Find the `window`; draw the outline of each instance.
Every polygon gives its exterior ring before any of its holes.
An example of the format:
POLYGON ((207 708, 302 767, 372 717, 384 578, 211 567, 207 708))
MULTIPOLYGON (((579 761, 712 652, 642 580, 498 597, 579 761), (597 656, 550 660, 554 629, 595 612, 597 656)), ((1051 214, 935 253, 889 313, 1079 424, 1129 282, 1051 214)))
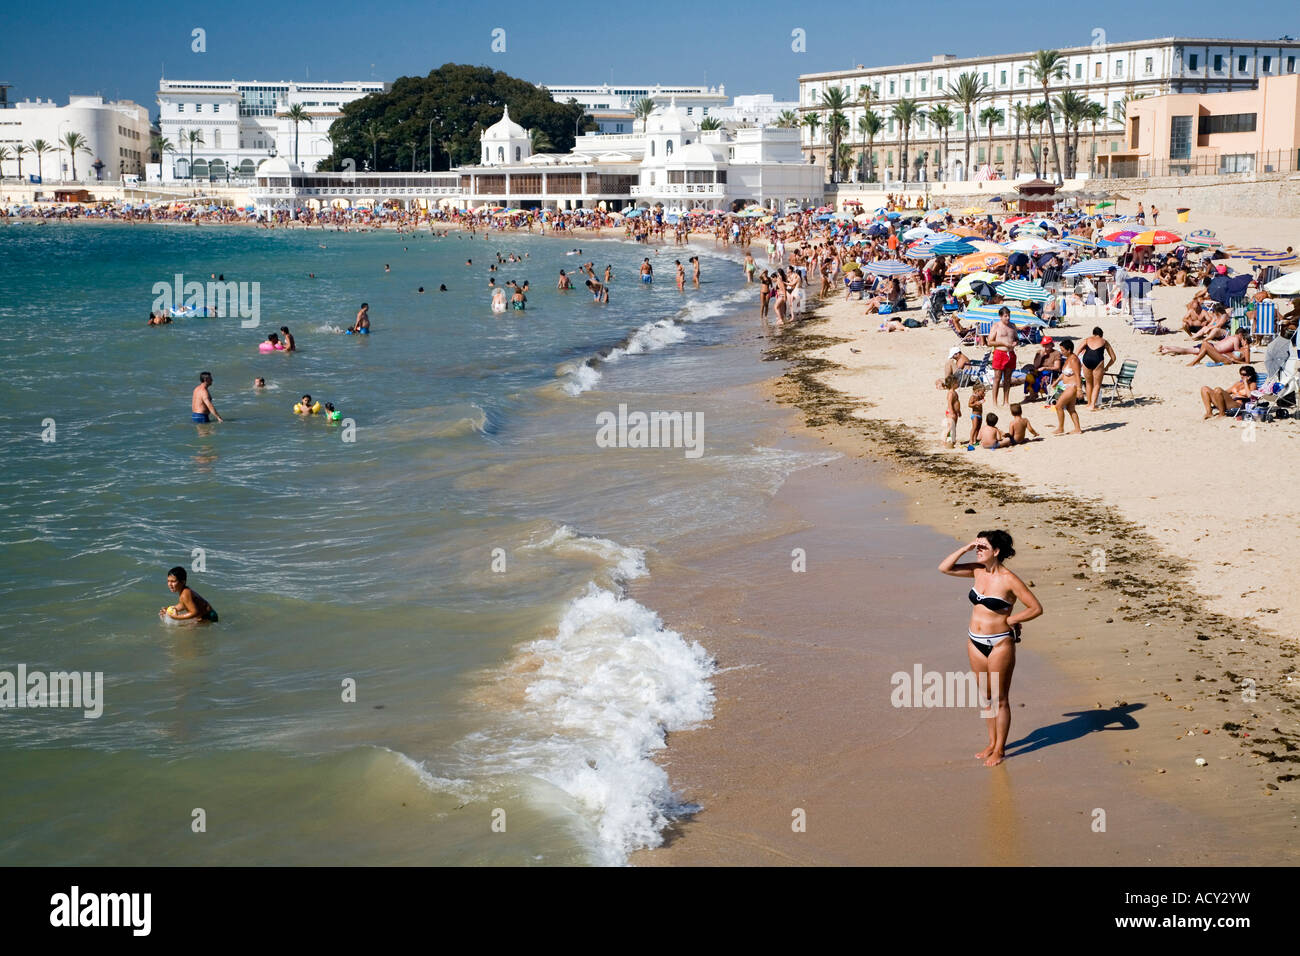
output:
POLYGON ((221 132, 220 128, 213 131, 213 148, 218 149, 222 148, 221 132))
POLYGON ((1122 101, 1115 101, 1112 106, 1112 115, 1115 122, 1123 122, 1126 110, 1122 101))
MULTIPOLYGON (((650 144, 650 156, 654 157, 656 154, 654 141, 652 140, 650 144)), ((812 134, 810 127, 810 138, 812 134)))
POLYGON ((999 76, 999 84, 1004 86, 1007 82, 1007 71, 1001 70, 999 76))
POLYGON ((1018 79, 1017 81, 1020 85, 1025 83, 1026 72, 1023 68, 1018 71, 1018 79))
POLYGON ((982 73, 982 80, 986 86, 989 82, 989 73, 986 71, 982 73))
POLYGON ((1271 65, 1271 56, 1265 56, 1262 58, 1261 71, 1262 72, 1266 73, 1270 71, 1271 65))
POLYGON ((1195 72, 1199 66, 1199 56, 1196 54, 1190 54, 1188 57, 1188 69, 1195 72))
POLYGON ((911 80, 907 78, 904 82, 904 93, 911 93, 911 80))
POLYGON ((1288 56, 1287 61, 1287 74, 1295 74, 1295 56, 1288 56))
MULTIPOLYGON (((942 90, 944 85, 944 77, 939 75, 936 79, 936 83, 937 89, 942 90)), ((1294 58, 1292 58, 1292 65, 1294 62, 1294 58)))
POLYGON ((1229 154, 1220 156, 1219 173, 1250 173, 1254 171, 1255 165, 1255 155, 1249 154, 1229 154))
POLYGON ((1192 116, 1171 116, 1170 139, 1170 159, 1189 159, 1191 154, 1191 140, 1192 116))
POLYGON ((923 77, 919 82, 919 88, 922 93, 926 92, 927 86, 927 79, 923 77))
POLYGON ((666 142, 666 156, 669 156, 673 154, 674 146, 673 141, 669 138, 666 142))
POLYGON ((1220 54, 1215 54, 1213 62, 1213 68, 1215 72, 1222 72, 1223 68, 1223 56, 1220 54))
POLYGON ((505 162, 505 155, 503 147, 498 147, 498 162, 505 162))
POLYGON ((624 133, 624 123, 617 123, 615 132, 620 133, 624 133))
POLYGON ((1247 69, 1247 56, 1241 54, 1238 58, 1237 72, 1245 72, 1247 69))
POLYGON ((1200 116, 1198 126, 1198 135, 1203 136, 1224 133, 1231 133, 1252 132, 1256 131, 1257 113, 1242 113, 1240 114, 1228 114, 1200 116))
POLYGON ((1144 61, 1144 70, 1145 74, 1150 75, 1153 71, 1153 57, 1146 57, 1144 61))
POLYGON ((1122 58, 1117 58, 1115 62, 1114 76, 1118 77, 1123 76, 1123 62, 1122 58))
POLYGON ((1110 152, 1118 152, 1118 141, 1110 141, 1110 152))
POLYGON ((894 151, 888 151, 886 160, 886 164, 892 166, 894 162, 894 151))
POLYGON ((978 149, 977 162, 981 164, 985 163, 985 147, 981 146, 978 149))
POLYGON ((1000 163, 1003 162, 1004 156, 1004 149, 1001 145, 996 148, 996 162, 1000 163))
POLYGON ((182 113, 186 110, 184 108, 186 104, 183 103, 176 103, 177 113, 182 113))
POLYGON ((892 96, 895 92, 895 81, 891 80, 889 83, 889 94, 892 96))
POLYGON ((220 108, 220 104, 218 103, 214 103, 213 106, 213 111, 214 113, 218 113, 220 108))
POLYGON ((1102 79, 1102 63, 1099 61, 1094 64, 1094 79, 1102 79))
POLYGON ((895 120, 893 116, 890 116, 888 120, 887 133, 891 135, 894 133, 895 120))
POLYGON ((1075 79, 1082 79, 1083 67, 1083 63, 1077 63, 1075 66, 1075 74, 1074 72, 1075 79))
POLYGON ((519 162, 521 159, 521 148, 517 146, 515 148, 515 162, 519 162))

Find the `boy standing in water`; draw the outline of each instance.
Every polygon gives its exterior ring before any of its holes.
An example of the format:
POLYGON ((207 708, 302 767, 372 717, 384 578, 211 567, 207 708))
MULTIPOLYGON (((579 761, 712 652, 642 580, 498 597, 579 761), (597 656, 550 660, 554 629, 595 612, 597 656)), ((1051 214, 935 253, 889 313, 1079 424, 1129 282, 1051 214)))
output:
POLYGON ((168 607, 160 608, 159 617, 171 617, 176 620, 206 620, 215 623, 219 620, 217 614, 207 601, 186 585, 187 572, 182 566, 176 566, 169 570, 167 580, 168 588, 179 596, 172 615, 168 615, 168 607))

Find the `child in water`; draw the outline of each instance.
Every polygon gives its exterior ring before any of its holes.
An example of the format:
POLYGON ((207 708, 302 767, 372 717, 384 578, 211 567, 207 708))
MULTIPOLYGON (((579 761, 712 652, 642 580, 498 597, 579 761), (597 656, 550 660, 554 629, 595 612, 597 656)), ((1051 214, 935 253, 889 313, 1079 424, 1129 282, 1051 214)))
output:
POLYGON ((170 590, 179 596, 175 606, 160 608, 159 617, 170 617, 176 620, 190 620, 218 622, 217 614, 210 604, 186 584, 187 572, 183 567, 175 566, 168 571, 167 584, 170 590))

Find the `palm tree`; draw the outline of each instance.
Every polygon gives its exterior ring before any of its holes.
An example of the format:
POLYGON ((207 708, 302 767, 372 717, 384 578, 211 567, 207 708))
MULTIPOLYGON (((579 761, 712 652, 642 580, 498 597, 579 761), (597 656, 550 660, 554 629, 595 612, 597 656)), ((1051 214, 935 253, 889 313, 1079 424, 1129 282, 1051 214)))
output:
POLYGON ((643 132, 645 132, 647 127, 648 118, 655 108, 653 99, 646 97, 637 100, 632 104, 635 119, 641 120, 643 124, 643 132))
POLYGON ((540 153, 547 152, 554 149, 554 145, 545 130, 538 128, 533 128, 529 130, 530 150, 533 153, 540 153))
POLYGON ((55 146, 40 138, 32 141, 30 145, 31 152, 36 156, 38 164, 38 177, 43 181, 43 155, 47 153, 55 150, 55 146))
POLYGON ((17 174, 19 179, 22 180, 22 164, 23 156, 32 150, 29 146, 20 142, 14 148, 14 152, 17 163, 17 174))
POLYGON ((843 133, 848 131, 848 121, 843 111, 850 104, 848 94, 842 87, 832 87, 822 93, 821 107, 828 111, 827 131, 830 141, 832 161, 832 183, 836 182, 836 168, 838 164, 839 147, 843 133))
POLYGON ((841 179, 847 179, 849 169, 852 164, 853 154, 853 149, 850 143, 845 142, 840 144, 838 156, 838 165, 841 170, 841 179))
POLYGON ((868 181, 874 181, 875 177, 874 162, 874 137, 880 132, 884 125, 884 121, 880 115, 873 110, 868 109, 859 119, 858 124, 859 132, 866 138, 866 149, 867 165, 869 170, 868 181))
POLYGON ((78 152, 90 153, 91 151, 83 135, 69 130, 64 136, 62 143, 70 152, 71 159, 72 179, 77 180, 76 167, 76 156, 78 152))
POLYGON ((1055 109, 1061 114, 1065 128, 1066 153, 1065 176, 1072 179, 1077 171, 1077 152, 1079 128, 1085 118, 1088 105, 1088 101, 1074 90, 1067 90, 1057 96, 1054 103, 1055 109), (1073 126, 1073 139, 1070 135, 1073 126))
POLYGON ((1031 121, 1030 116, 1032 108, 1023 103, 1016 103, 1011 106, 1012 115, 1015 125, 1015 134, 1013 152, 1013 167, 1011 179, 1015 180, 1019 173, 1020 151, 1020 132, 1022 124, 1028 129, 1031 121))
POLYGON ((377 152, 377 145, 380 140, 386 138, 377 120, 371 118, 363 129, 363 136, 372 144, 372 162, 371 167, 372 171, 378 171, 377 152))
POLYGON ((301 104, 294 104, 285 111, 282 115, 293 123, 294 131, 294 162, 297 166, 299 159, 299 144, 298 127, 301 122, 306 122, 312 126, 311 116, 301 104))
POLYGON ((716 117, 710 116, 706 116, 699 122, 699 128, 701 131, 716 130, 723 128, 722 121, 716 117))
POLYGON ((1085 120, 1091 123, 1093 129, 1090 168, 1091 176, 1096 176, 1097 136, 1097 125, 1106 121, 1108 116, 1105 106, 1095 101, 1090 101, 1087 107, 1085 120))
POLYGON ((945 169, 946 159, 948 151, 948 131, 955 121, 955 116, 946 104, 940 104, 929 112, 929 120, 939 131, 941 138, 941 146, 938 164, 941 171, 945 169))
POLYGON ((810 134, 810 147, 815 146, 816 135, 821 124, 821 118, 819 114, 814 112, 810 112, 804 116, 802 121, 804 125, 808 127, 810 134))
MULTIPOLYGON (((1048 85, 1051 79, 1059 76, 1064 64, 1064 59, 1058 50, 1038 50, 1030 62, 1030 70, 1035 80, 1041 84, 1045 101, 1049 99, 1048 85)), ((1047 119, 1053 152, 1053 160, 1056 166, 1058 183, 1063 182, 1059 153, 1052 110, 1048 109, 1047 119)))
POLYGON ((980 123, 986 126, 988 130, 988 164, 992 166, 993 158, 992 142, 993 138, 993 125, 1005 122, 1005 113, 1002 109, 992 106, 983 108, 979 116, 980 123))
POLYGON ((1031 149, 1035 162, 1035 178, 1042 178, 1045 171, 1045 166, 1042 142, 1043 126, 1047 121, 1050 110, 1047 103, 1041 102, 1030 107, 1030 123, 1038 125, 1037 146, 1031 149))
POLYGON ((193 154, 195 144, 204 144, 201 130, 188 130, 182 129, 178 131, 178 137, 182 145, 188 144, 189 148, 189 176, 193 179, 193 154))
POLYGON ((925 114, 920 110, 916 100, 908 98, 902 98, 894 106, 891 112, 892 117, 899 123, 902 139, 902 143, 900 159, 900 167, 903 181, 907 182, 908 168, 908 155, 909 139, 912 123, 924 118, 925 114))
POLYGON ((963 73, 957 77, 957 81, 949 95, 949 99, 961 107, 964 118, 965 151, 964 168, 964 177, 970 178, 971 119, 977 103, 988 95, 988 85, 979 74, 972 71, 963 73))
POLYGON ((156 134, 151 137, 150 144, 150 148, 151 152, 158 155, 160 161, 165 154, 172 153, 176 151, 174 146, 169 139, 160 134, 156 134))
POLYGON ((9 147, 5 146, 0 146, 0 180, 3 180, 3 164, 13 158, 13 155, 9 147))
POLYGON ((798 116, 793 110, 783 110, 777 117, 773 125, 779 128, 797 128, 800 123, 798 116))

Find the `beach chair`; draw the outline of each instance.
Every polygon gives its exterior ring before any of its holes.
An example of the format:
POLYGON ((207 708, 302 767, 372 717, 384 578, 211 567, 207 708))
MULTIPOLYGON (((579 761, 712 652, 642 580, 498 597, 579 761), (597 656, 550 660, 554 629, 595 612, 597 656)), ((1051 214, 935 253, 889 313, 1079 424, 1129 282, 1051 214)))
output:
POLYGON ((1134 310, 1129 321, 1133 331, 1148 334, 1164 334, 1168 331, 1161 324, 1163 320, 1156 317, 1150 299, 1134 303, 1134 310))
POLYGON ((1258 304, 1253 327, 1253 338, 1261 344, 1265 344, 1276 336, 1276 304, 1270 300, 1258 304))
POLYGON ((1129 276, 1124 279, 1122 284, 1123 294, 1123 307, 1125 312, 1131 314, 1136 306, 1141 302, 1149 301, 1149 296, 1152 284, 1150 280, 1141 276, 1129 276))
POLYGON ((1230 332, 1231 330, 1234 334, 1247 318, 1248 302, 1246 296, 1235 296, 1230 298, 1227 304, 1227 310, 1231 318, 1230 325, 1230 332))
POLYGON ((1121 364, 1120 372, 1116 373, 1104 373, 1099 402, 1104 405, 1118 398, 1121 387, 1128 389, 1129 397, 1133 398, 1133 382, 1137 365, 1137 361, 1126 361, 1121 364))
POLYGON ((983 344, 977 329, 972 328, 968 329, 964 332, 958 329, 955 317, 951 314, 947 314, 946 320, 950 328, 959 338, 962 345, 978 345, 983 344))
POLYGON ((987 353, 983 358, 969 363, 966 367, 960 370, 958 378, 958 387, 966 387, 983 382, 986 374, 991 368, 991 353, 987 353))

